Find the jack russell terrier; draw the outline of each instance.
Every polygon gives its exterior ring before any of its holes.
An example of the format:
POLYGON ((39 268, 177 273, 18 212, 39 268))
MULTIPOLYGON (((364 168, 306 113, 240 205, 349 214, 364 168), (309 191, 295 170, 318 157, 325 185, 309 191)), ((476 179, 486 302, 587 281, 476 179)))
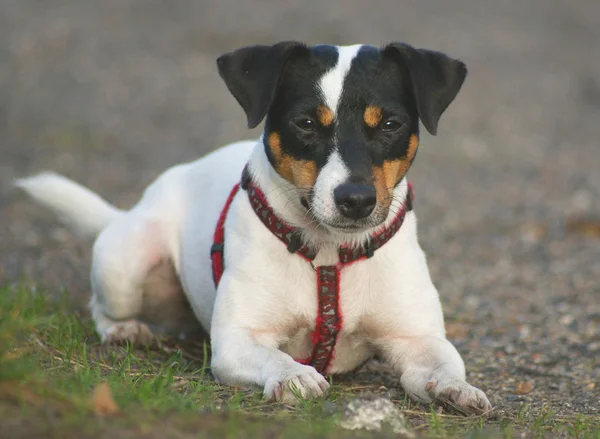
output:
POLYGON ((412 209, 412 189, 405 176, 416 155, 419 142, 419 119, 430 133, 436 135, 439 118, 459 92, 467 73, 466 65, 443 54, 395 42, 380 49, 366 45, 336 46, 284 42, 269 46, 247 46, 217 58, 218 72, 244 111, 251 129, 266 119, 263 135, 256 141, 239 142, 224 147, 196 161, 170 168, 147 188, 138 204, 127 211, 119 210, 85 188, 59 175, 47 173, 17 181, 18 185, 85 235, 97 237, 93 247, 91 312, 102 342, 150 342, 157 327, 172 329, 185 322, 188 306, 204 329, 210 332, 212 353, 211 369, 217 379, 228 385, 259 385, 268 399, 290 402, 299 397, 321 397, 330 384, 323 376, 351 371, 376 354, 388 363, 400 377, 405 393, 418 402, 444 401, 474 415, 492 409, 485 393, 466 382, 464 363, 454 346, 446 339, 441 305, 417 237, 416 217, 412 209))

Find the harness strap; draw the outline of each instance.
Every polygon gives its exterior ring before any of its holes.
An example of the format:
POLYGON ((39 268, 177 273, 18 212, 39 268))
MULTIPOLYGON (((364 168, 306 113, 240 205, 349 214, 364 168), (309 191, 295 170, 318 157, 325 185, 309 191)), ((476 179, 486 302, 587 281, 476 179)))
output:
MULTIPOLYGON (((409 181, 407 195, 403 205, 399 210, 394 219, 386 228, 371 236, 363 246, 353 247, 345 245, 338 248, 339 263, 335 265, 315 267, 317 284, 318 309, 316 322, 312 337, 313 352, 309 358, 295 360, 303 364, 309 364, 322 374, 326 372, 334 357, 338 335, 342 328, 343 319, 340 304, 340 272, 343 267, 359 260, 372 257, 374 253, 392 238, 402 225, 407 212, 411 211, 414 195, 412 186, 409 181)), ((213 280, 217 288, 224 271, 224 248, 225 222, 232 202, 240 187, 247 191, 250 204, 260 220, 280 241, 286 245, 289 252, 297 254, 309 262, 315 258, 316 250, 303 243, 299 232, 276 215, 259 187, 254 184, 246 167, 243 172, 241 182, 234 186, 222 210, 215 230, 211 252, 213 280)))
POLYGON ((233 188, 221 212, 214 234, 210 253, 211 255, 213 280, 216 288, 218 285, 224 271, 224 253, 225 223, 229 209, 234 198, 240 188, 240 184, 236 184, 233 188))
POLYGON ((339 302, 340 294, 340 269, 336 266, 321 266, 316 268, 317 274, 317 287, 319 307, 316 323, 312 338, 313 345, 313 349, 310 362, 317 371, 324 373, 333 359, 337 339, 342 327, 342 315, 339 302))

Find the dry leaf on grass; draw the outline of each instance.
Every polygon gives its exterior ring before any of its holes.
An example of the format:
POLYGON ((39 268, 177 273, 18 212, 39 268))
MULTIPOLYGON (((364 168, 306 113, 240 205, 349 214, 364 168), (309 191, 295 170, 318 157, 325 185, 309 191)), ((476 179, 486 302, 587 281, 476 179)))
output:
POLYGON ((119 408, 115 401, 113 397, 112 392, 109 385, 105 382, 99 384, 95 387, 94 392, 92 397, 92 401, 93 407, 97 414, 104 415, 111 415, 115 414, 119 412, 119 408))
POLYGON ((529 394, 533 389, 533 385, 531 381, 521 381, 517 386, 516 391, 515 389, 515 394, 522 395, 529 394))
POLYGON ((42 400, 41 398, 29 389, 14 382, 4 382, 0 384, 0 398, 10 400, 16 401, 20 401, 24 402, 28 404, 37 405, 41 404, 42 400))

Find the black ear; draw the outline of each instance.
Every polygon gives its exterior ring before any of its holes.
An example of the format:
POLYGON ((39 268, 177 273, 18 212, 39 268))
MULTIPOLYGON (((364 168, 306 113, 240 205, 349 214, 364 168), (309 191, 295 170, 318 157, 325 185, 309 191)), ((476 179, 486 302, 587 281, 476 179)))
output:
POLYGON ((443 53, 422 49, 417 49, 402 43, 392 43, 384 48, 384 56, 389 56, 401 63, 405 68, 411 80, 416 104, 420 119, 428 131, 434 136, 437 132, 437 126, 440 117, 459 92, 467 74, 467 69, 464 63, 458 60, 450 58, 443 53))
POLYGON ((285 64, 293 54, 308 50, 304 44, 296 42, 282 42, 271 46, 260 45, 241 48, 233 52, 220 56, 217 60, 218 71, 230 91, 246 113, 249 128, 255 128, 265 116, 274 98, 281 73, 285 64))

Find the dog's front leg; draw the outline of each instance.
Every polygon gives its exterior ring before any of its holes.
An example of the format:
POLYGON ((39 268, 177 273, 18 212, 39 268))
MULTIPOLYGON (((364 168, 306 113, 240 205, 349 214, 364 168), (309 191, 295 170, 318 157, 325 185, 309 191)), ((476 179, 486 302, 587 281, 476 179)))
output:
POLYGON ((380 342, 381 351, 384 357, 401 376, 401 383, 406 393, 416 401, 429 403, 435 400, 448 403, 459 407, 461 411, 471 414, 478 414, 491 410, 491 405, 484 392, 466 382, 464 363, 454 346, 444 338, 436 336, 421 336, 417 337, 394 338, 380 342))
POLYGON ((264 389, 263 394, 266 399, 292 403, 297 401, 297 396, 304 398, 316 398, 322 396, 329 386, 327 380, 312 367, 298 363, 289 355, 275 348, 260 344, 244 329, 221 328, 211 333, 212 353, 211 369, 216 378, 222 383, 230 385, 258 385, 264 389))
POLYGON ((289 355, 278 349, 281 335, 278 331, 261 331, 260 336, 253 329, 266 324, 276 327, 282 311, 277 307, 277 300, 272 300, 265 296, 264 289, 237 282, 226 272, 220 283, 211 324, 211 348, 212 352, 211 369, 216 378, 222 383, 230 385, 256 385, 263 388, 266 399, 291 403, 297 400, 296 395, 306 398, 320 397, 329 386, 327 380, 312 367, 298 363, 289 355))

